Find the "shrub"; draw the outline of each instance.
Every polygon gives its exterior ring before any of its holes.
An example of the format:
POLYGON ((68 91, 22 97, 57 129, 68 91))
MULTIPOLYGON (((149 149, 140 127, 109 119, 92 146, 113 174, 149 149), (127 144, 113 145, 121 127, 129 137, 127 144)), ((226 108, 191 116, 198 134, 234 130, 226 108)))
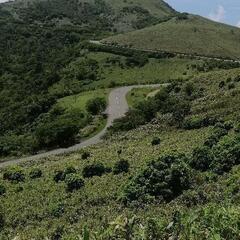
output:
POLYGON ((203 171, 207 171, 209 168, 213 160, 213 155, 212 151, 209 147, 205 146, 201 146, 203 147, 199 147, 195 149, 194 149, 191 161, 190 162, 191 167, 197 170, 203 171))
POLYGON ((219 88, 222 89, 225 85, 225 81, 221 81, 219 84, 219 88))
POLYGON ((105 99, 103 98, 98 97, 94 99, 91 99, 87 102, 86 107, 87 110, 90 114, 95 115, 96 115, 104 111, 106 107, 107 104, 105 99))
POLYGON ((1 231, 4 227, 5 223, 5 218, 3 210, 0 208, 0 233, 1 231))
POLYGON ((36 132, 36 136, 39 143, 40 147, 48 147, 48 148, 61 146, 59 147, 65 147, 70 145, 74 143, 76 134, 79 132, 79 128, 76 123, 69 119, 60 119, 62 120, 58 120, 48 123, 41 124, 37 129, 36 132))
POLYGON ((231 170, 233 166, 240 164, 240 141, 239 137, 236 137, 232 138, 228 137, 222 141, 217 144, 213 149, 214 157, 214 159, 211 165, 211 169, 218 174, 222 174, 231 170))
POLYGON ((205 117, 193 116, 185 119, 183 123, 183 128, 186 129, 190 130, 193 129, 198 129, 203 127, 207 127, 215 124, 217 120, 216 118, 212 117, 205 117))
POLYGON ((10 168, 5 171, 3 175, 3 179, 6 180, 13 182, 21 182, 25 180, 25 175, 22 168, 18 167, 12 167, 14 168, 10 168))
POLYGON ((126 174, 129 170, 129 166, 130 168, 129 162, 126 160, 118 160, 120 161, 116 162, 113 169, 113 173, 117 175, 118 174, 125 172, 126 174))
POLYGON ((154 137, 151 143, 152 145, 153 146, 158 145, 162 142, 161 141, 159 137, 154 137))
POLYGON ((70 166, 71 167, 67 167, 64 171, 61 170, 57 170, 55 173, 54 180, 56 182, 64 181, 67 175, 69 174, 73 174, 77 172, 75 168, 70 166))
POLYGON ((6 188, 2 185, 0 185, 0 196, 4 195, 6 192, 6 188))
POLYGON ((90 157, 90 153, 88 152, 83 152, 81 156, 82 159, 85 160, 89 158, 90 157))
POLYGON ((160 200, 170 201, 181 194, 185 190, 189 188, 191 184, 191 170, 186 163, 188 160, 185 155, 164 155, 157 160, 149 163, 145 169, 144 169, 138 174, 125 186, 122 199, 125 203, 131 201, 137 200, 141 200, 146 201, 150 197, 156 198, 160 200))
POLYGON ((90 178, 94 176, 101 176, 106 173, 109 172, 109 169, 105 167, 102 163, 94 163, 96 164, 92 164, 85 167, 84 168, 82 172, 84 178, 90 178))
POLYGON ((67 186, 67 191, 73 192, 71 191, 77 190, 83 187, 84 185, 84 181, 81 177, 81 176, 77 174, 71 173, 72 174, 68 174, 65 179, 65 182, 67 186))
POLYGON ((29 175, 31 179, 36 179, 42 177, 42 171, 40 169, 36 168, 34 169, 32 169, 29 175))
POLYGON ((225 125, 221 123, 219 123, 214 126, 213 132, 209 138, 205 141, 204 145, 210 147, 212 147, 217 144, 222 137, 228 134, 228 130, 227 130, 225 125))

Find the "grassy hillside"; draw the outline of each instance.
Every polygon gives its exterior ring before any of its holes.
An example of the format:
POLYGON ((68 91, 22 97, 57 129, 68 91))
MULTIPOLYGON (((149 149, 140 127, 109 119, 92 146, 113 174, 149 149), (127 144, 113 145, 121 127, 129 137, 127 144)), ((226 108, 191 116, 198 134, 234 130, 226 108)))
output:
MULTIPOLYGON (((101 73, 97 62, 85 57, 88 51, 84 44, 86 40, 105 37, 120 31, 126 31, 150 25, 175 12, 169 6, 160 1, 158 3, 154 0, 146 2, 120 1, 108 1, 98 0, 80 1, 76 0, 70 1, 63 0, 39 1, 19 1, 0 4, 0 132, 0 155, 3 156, 11 154, 32 153, 40 149, 36 140, 36 130, 46 119, 48 123, 58 118, 59 113, 62 117, 62 111, 56 113, 51 110, 58 100, 66 96, 78 94, 86 89, 91 85, 101 79, 101 73)), ((71 118, 64 114, 64 120, 70 122, 71 118)))
POLYGON ((238 157, 239 151, 239 114, 237 110, 240 94, 239 69, 234 69, 201 74, 187 82, 174 84, 171 88, 172 97, 186 97, 191 106, 191 110, 184 120, 185 124, 176 125, 171 122, 171 113, 164 114, 160 112, 152 123, 127 132, 120 133, 109 136, 103 143, 66 156, 51 157, 39 162, 30 162, 19 167, 2 169, 0 175, 0 204, 1 208, 0 213, 1 225, 0 235, 2 239, 12 238, 18 235, 22 239, 42 239, 47 236, 51 239, 60 239, 77 239, 78 235, 86 234, 90 231, 91 239, 150 239, 167 239, 173 235, 181 239, 228 239, 235 240, 239 239, 239 186, 238 181, 240 173, 238 157), (178 155, 182 162, 173 166, 176 176, 172 173, 178 180, 178 174, 182 174, 181 179, 189 175, 190 179, 182 192, 178 192, 170 201, 163 198, 164 194, 168 193, 168 189, 161 189, 166 183, 158 176, 165 176, 165 165, 161 165, 161 171, 157 170, 159 156, 168 156, 169 161, 173 153, 187 154, 184 158, 178 155), (117 164, 120 160, 127 160, 130 166, 128 170, 119 168, 117 164), (138 176, 145 178, 143 182, 148 184, 148 188, 141 188, 142 181, 136 182, 138 176), (135 194, 134 189, 140 189, 141 198, 134 198, 135 194), (69 184, 75 179, 79 179, 79 185, 69 184), (206 121, 208 119, 217 119, 217 124, 206 121), (160 195, 155 193, 153 187, 161 190, 160 195), (97 170, 87 170, 90 166, 97 166, 97 170), (198 149, 203 148, 205 152, 202 156, 198 149), (214 165, 208 165, 208 161, 213 161, 214 165), (146 189, 151 189, 154 191, 146 193, 146 189), (124 197, 128 197, 128 202, 123 201, 124 197), (149 176, 149 166, 153 175, 149 176), (87 177, 86 172, 93 174, 87 177), (214 160, 210 157, 214 153, 214 160), (156 139, 161 139, 157 144, 156 139), (196 166, 202 167, 197 170, 196 166))
POLYGON ((125 32, 134 29, 136 29, 156 23, 176 13, 171 7, 161 0, 141 1, 137 0, 133 1, 127 0, 128 1, 106 0, 81 0, 79 1, 75 0, 70 2, 65 0, 58 1, 54 0, 49 1, 43 0, 36 0, 32 1, 24 0, 18 0, 2 5, 3 9, 8 11, 17 19, 25 20, 39 24, 58 25, 77 25, 81 27, 92 26, 95 24, 102 28, 104 27, 107 31, 115 31, 125 32))
POLYGON ((119 35, 103 40, 105 43, 125 45, 141 49, 162 50, 166 51, 200 55, 207 56, 222 57, 236 59, 240 59, 240 46, 239 44, 240 32, 239 28, 234 27, 214 22, 198 16, 180 14, 179 16, 168 21, 154 26, 137 31, 135 31, 125 34, 119 35))

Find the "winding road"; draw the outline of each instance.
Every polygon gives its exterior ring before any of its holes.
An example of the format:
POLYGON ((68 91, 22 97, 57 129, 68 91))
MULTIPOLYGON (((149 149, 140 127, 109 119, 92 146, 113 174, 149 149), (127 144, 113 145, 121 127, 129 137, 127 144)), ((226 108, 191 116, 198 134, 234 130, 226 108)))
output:
POLYGON ((93 137, 78 144, 72 146, 68 148, 64 148, 53 150, 35 155, 23 158, 8 160, 4 162, 0 162, 0 168, 6 167, 12 165, 29 161, 33 161, 45 158, 50 156, 54 156, 74 152, 83 148, 91 146, 100 143, 107 130, 107 128, 111 126, 114 120, 123 117, 129 109, 129 107, 126 98, 127 93, 134 88, 140 88, 147 87, 154 88, 166 85, 168 84, 153 84, 151 85, 137 85, 121 87, 112 90, 109 95, 108 106, 105 112, 108 116, 107 123, 103 130, 93 137))

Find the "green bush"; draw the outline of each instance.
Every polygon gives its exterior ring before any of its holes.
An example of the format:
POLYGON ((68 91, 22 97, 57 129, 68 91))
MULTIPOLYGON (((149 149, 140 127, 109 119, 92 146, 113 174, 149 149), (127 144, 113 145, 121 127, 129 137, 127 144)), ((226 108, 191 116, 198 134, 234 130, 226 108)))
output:
POLYGON ((5 216, 3 211, 1 207, 0 210, 0 233, 1 231, 4 227, 5 223, 5 216))
POLYGON ((74 143, 75 141, 75 135, 79 132, 79 128, 77 124, 70 119, 61 119, 56 121, 45 123, 39 126, 38 127, 36 131, 36 136, 40 146, 42 147, 46 147, 50 148, 55 147, 65 147, 70 145, 74 143))
POLYGON ((73 167, 72 166, 68 167, 64 170, 57 170, 55 173, 54 177, 54 181, 57 182, 64 181, 67 175, 70 174, 74 174, 78 171, 73 167))
POLYGON ((42 176, 42 171, 40 169, 36 168, 34 170, 33 168, 29 174, 29 176, 31 179, 35 179, 43 177, 42 176))
POLYGON ((88 159, 91 155, 90 154, 90 153, 85 151, 85 152, 82 153, 81 158, 84 160, 88 159))
POLYGON ((102 163, 94 163, 96 164, 92 164, 84 167, 82 173, 83 177, 86 178, 90 178, 96 176, 101 176, 110 171, 110 169, 105 167, 102 163))
POLYGON ((84 181, 81 177, 81 176, 77 174, 72 173, 67 175, 64 181, 65 181, 67 190, 68 191, 73 192, 71 191, 77 190, 83 187, 84 185, 84 181))
POLYGON ((6 188, 2 185, 0 185, 0 196, 4 195, 6 192, 6 188))
POLYGON ((161 139, 158 137, 154 137, 151 143, 153 145, 151 146, 159 145, 161 143, 161 139))
POLYGON ((126 160, 120 160, 116 162, 113 168, 113 173, 116 174, 116 175, 124 172, 125 173, 127 173, 129 170, 130 165, 128 161, 126 160))
POLYGON ((210 167, 215 172, 219 174, 223 174, 225 172, 229 172, 232 168, 233 166, 238 165, 240 164, 240 137, 238 136, 236 137, 232 137, 234 138, 229 137, 220 142, 213 148, 214 158, 214 159, 210 167))
POLYGON ((191 167, 197 170, 204 171, 210 170, 209 169, 211 164, 212 164, 214 157, 214 156, 211 149, 210 148, 206 146, 201 146, 203 147, 199 147, 195 149, 194 149, 191 161, 190 162, 191 167))
POLYGON ((96 97, 98 98, 91 99, 87 102, 86 107, 87 110, 90 114, 95 115, 96 115, 104 111, 106 107, 107 104, 105 99, 104 98, 96 97))
POLYGON ((170 201, 181 194, 184 190, 188 189, 191 185, 191 170, 186 163, 188 160, 185 155, 163 155, 158 160, 150 162, 145 169, 144 169, 138 174, 125 186, 122 199, 125 203, 137 200, 141 200, 146 201, 150 197, 156 198, 160 200, 170 201))
POLYGON ((9 168, 4 172, 3 177, 3 179, 6 180, 13 182, 23 182, 25 179, 25 175, 23 169, 19 167, 11 167, 13 168, 9 168))

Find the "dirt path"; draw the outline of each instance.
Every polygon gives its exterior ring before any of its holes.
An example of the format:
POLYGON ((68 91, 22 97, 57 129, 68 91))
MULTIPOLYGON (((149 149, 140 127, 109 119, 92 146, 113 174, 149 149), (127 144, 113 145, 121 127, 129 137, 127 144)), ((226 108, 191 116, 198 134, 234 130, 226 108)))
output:
POLYGON ((62 154, 74 152, 83 148, 94 145, 101 142, 102 141, 102 137, 104 136, 106 132, 108 127, 111 126, 114 120, 122 117, 125 115, 129 108, 126 98, 127 93, 133 89, 134 88, 152 87, 154 88, 162 86, 164 86, 164 84, 154 84, 150 85, 137 85, 122 87, 117 88, 112 90, 109 95, 109 104, 106 110, 106 115, 107 113, 108 117, 107 123, 104 129, 99 133, 93 137, 87 140, 75 145, 68 148, 63 148, 54 150, 24 158, 14 159, 3 162, 0 163, 0 168, 16 164, 34 160, 38 160, 46 157, 60 155, 62 154))

